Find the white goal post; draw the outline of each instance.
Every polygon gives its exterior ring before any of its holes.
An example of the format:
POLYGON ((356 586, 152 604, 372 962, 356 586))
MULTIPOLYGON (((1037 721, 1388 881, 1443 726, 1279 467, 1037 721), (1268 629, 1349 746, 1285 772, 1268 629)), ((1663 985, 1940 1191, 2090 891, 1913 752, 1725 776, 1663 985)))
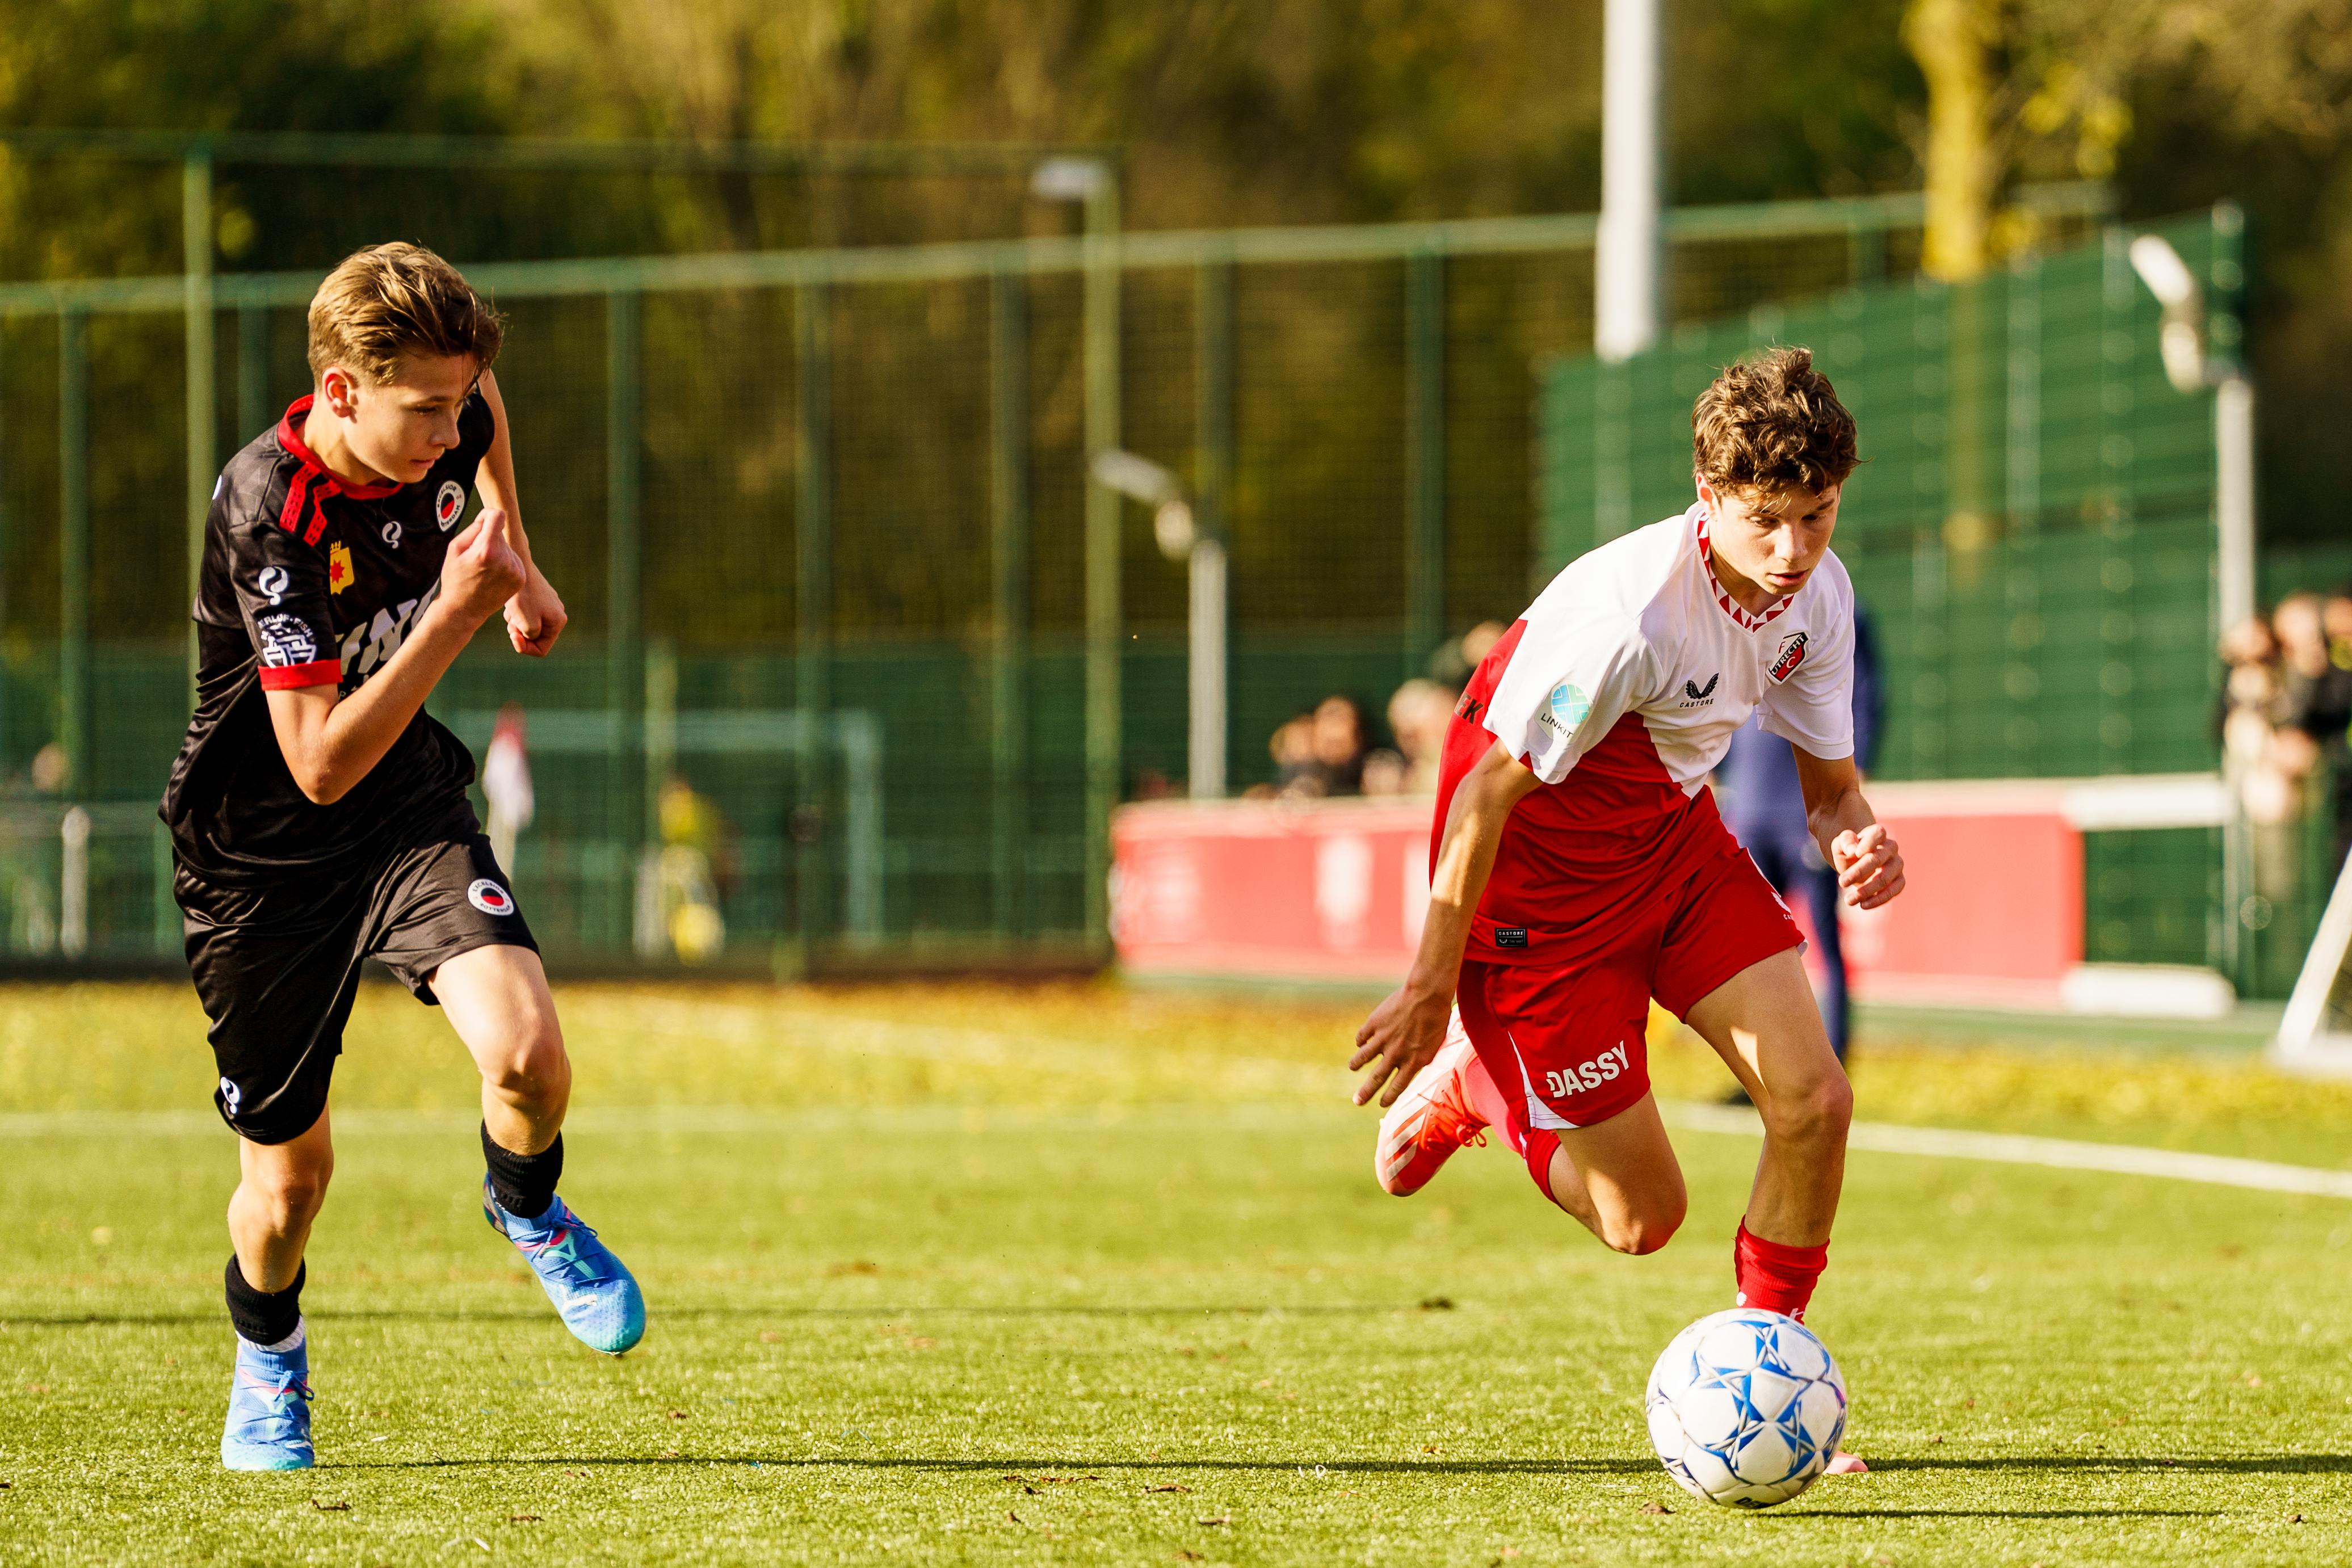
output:
POLYGON ((2339 873, 2281 1021, 2272 1051, 2273 1061, 2292 1071, 2331 1076, 2352 1077, 2352 977, 2346 970, 2347 957, 2352 957, 2352 861, 2339 873))

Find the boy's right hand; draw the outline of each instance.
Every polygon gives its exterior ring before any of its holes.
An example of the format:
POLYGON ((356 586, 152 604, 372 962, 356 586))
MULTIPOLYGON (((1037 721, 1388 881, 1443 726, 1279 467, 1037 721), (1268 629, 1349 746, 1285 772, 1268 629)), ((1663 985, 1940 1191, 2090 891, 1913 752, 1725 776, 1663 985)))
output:
POLYGON ((471 631, 497 613, 522 585, 526 573, 522 560, 509 540, 507 513, 501 508, 487 508, 449 543, 441 576, 440 601, 471 631))

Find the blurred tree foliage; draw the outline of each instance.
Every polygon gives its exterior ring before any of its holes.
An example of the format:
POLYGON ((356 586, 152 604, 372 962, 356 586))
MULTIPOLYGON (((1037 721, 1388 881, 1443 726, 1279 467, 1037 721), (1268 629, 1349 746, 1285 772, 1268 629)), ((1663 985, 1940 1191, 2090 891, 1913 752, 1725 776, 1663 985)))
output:
MULTIPOLYGON (((1129 147, 1129 220, 1138 226, 1342 221, 1589 208, 1597 201, 1601 0, 0 0, 0 123, 577 135, 1106 141, 1129 147)), ((2352 446, 2323 428, 2352 348, 2352 298, 2337 284, 2352 256, 2352 173, 2345 121, 2352 20, 2346 0, 1945 0, 1980 5, 1998 26, 1989 44, 1989 190, 2017 177, 2114 176, 2133 216, 2239 195, 2253 212, 2263 283, 2254 342, 2265 385, 2266 527, 2282 535, 2328 528, 2332 497, 2352 487, 2352 446)), ((225 267, 310 269, 391 228, 467 259, 805 243, 870 243, 1059 228, 1071 214, 1025 199, 1017 181, 494 175, 223 168, 217 237, 225 267)), ((1927 135, 1927 89, 1904 39, 1905 0, 1669 0, 1672 186, 1678 202, 1753 200, 1916 187, 1927 135)), ((0 156, 0 277, 161 272, 178 265, 177 183, 173 170, 100 161, 0 156)))

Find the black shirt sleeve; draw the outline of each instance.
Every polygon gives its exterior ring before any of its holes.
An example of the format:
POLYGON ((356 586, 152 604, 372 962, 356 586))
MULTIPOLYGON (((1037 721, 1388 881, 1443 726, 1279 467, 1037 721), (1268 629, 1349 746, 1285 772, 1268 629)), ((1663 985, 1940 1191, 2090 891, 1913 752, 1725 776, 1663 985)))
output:
POLYGON ((346 584, 352 570, 347 553, 340 562, 332 559, 342 546, 312 546, 265 518, 236 521, 226 532, 227 574, 237 613, 258 657, 260 685, 266 689, 285 689, 339 684, 342 671, 328 604, 339 569, 346 584))

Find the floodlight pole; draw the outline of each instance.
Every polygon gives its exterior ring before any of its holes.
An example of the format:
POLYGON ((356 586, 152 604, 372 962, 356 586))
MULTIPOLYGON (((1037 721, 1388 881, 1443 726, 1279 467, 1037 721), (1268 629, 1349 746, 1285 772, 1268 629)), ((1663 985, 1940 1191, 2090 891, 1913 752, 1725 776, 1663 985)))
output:
MULTIPOLYGON (((1118 496, 1097 482, 1087 487, 1085 518, 1086 678, 1085 728, 1086 768, 1085 882, 1087 941, 1099 954, 1109 949, 1110 815, 1120 793, 1122 739, 1121 685, 1121 503, 1118 496)), ((1098 178, 1085 198, 1084 367, 1086 442, 1088 452, 1114 449, 1121 444, 1121 270, 1119 263, 1119 194, 1116 175, 1108 162, 1100 162, 1098 178)))
MULTIPOLYGON (((1090 472, 1087 486, 1084 518, 1084 579, 1085 591, 1083 865, 1085 941, 1098 957, 1109 954, 1110 814, 1118 799, 1121 771, 1121 499, 1117 491, 1090 472)), ((1036 167, 1031 189, 1038 198, 1082 203, 1084 446, 1088 458, 1119 449, 1121 423, 1120 214, 1118 172, 1107 158, 1054 157, 1036 167)))
MULTIPOLYGON (((205 144, 190 145, 183 161, 184 314, 187 466, 186 481, 188 595, 192 602, 197 591, 211 493, 217 475, 215 359, 213 273, 212 153, 205 144)), ((190 620, 187 635, 188 691, 193 707, 197 685, 200 658, 195 622, 190 620)))
POLYGON ((1229 588, 1226 549, 1234 456, 1234 263, 1228 256, 1205 263, 1197 270, 1195 299, 1195 541, 1189 560, 1189 795, 1195 800, 1222 799, 1227 791, 1228 638, 1229 588))
POLYGON ((1595 251, 1595 355, 1606 361, 1622 361, 1649 348, 1660 333, 1663 169, 1660 0, 1607 0, 1605 10, 1602 199, 1595 251))

